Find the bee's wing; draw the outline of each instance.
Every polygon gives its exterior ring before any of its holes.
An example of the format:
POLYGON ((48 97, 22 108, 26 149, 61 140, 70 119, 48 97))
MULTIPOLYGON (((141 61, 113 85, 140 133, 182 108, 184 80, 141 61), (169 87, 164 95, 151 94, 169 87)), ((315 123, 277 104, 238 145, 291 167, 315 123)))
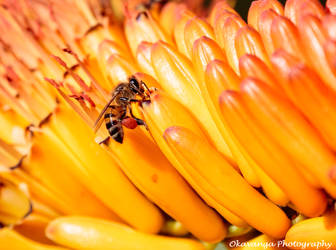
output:
POLYGON ((115 98, 117 96, 118 92, 114 92, 114 93, 110 100, 109 101, 102 110, 94 124, 94 133, 96 133, 101 126, 103 121, 104 121, 104 115, 106 111, 115 98))

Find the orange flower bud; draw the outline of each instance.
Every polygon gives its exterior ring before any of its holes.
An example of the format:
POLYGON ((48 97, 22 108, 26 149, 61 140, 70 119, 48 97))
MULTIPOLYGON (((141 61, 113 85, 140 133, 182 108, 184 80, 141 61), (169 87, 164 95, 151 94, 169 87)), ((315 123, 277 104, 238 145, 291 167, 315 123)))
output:
POLYGON ((155 72, 152 66, 151 61, 151 48, 153 44, 148 42, 141 42, 137 49, 136 53, 136 57, 137 63, 140 69, 147 74, 151 75, 155 77, 155 72))
POLYGON ((152 65, 155 70, 158 80, 163 89, 169 94, 184 105, 199 120, 206 130, 213 143, 215 144, 217 149, 228 157, 232 158, 231 153, 224 140, 220 134, 216 125, 207 109, 205 102, 201 95, 201 90, 194 71, 191 62, 174 48, 161 41, 153 45, 152 50, 152 65))
MULTIPOLYGON (((240 142, 245 141, 244 146, 246 149, 262 168, 285 192, 298 209, 305 214, 312 216, 320 215, 326 209, 326 199, 323 193, 317 189, 311 187, 309 183, 305 181, 299 170, 295 166, 293 162, 274 142, 268 135, 263 132, 262 128, 258 126, 253 115, 249 110, 245 94, 241 95, 233 91, 225 91, 221 97, 221 106, 223 114, 227 119, 233 132, 240 142), (287 179, 282 178, 285 171, 287 179), (306 197, 298 196, 299 193, 306 197), (312 201, 308 199, 314 197, 312 201), (304 194, 301 192, 308 192, 304 194)), ((250 78, 243 81, 244 85, 255 80, 250 78)))
POLYGON ((332 71, 327 60, 323 47, 326 41, 326 36, 323 31, 322 25, 320 19, 312 15, 308 15, 300 19, 298 27, 299 28, 302 44, 305 50, 310 63, 323 80, 328 85, 336 91, 336 75, 332 71))
POLYGON ((119 55, 115 54, 114 54, 109 57, 106 67, 108 81, 114 86, 115 86, 121 82, 128 82, 128 79, 130 76, 138 71, 136 67, 126 59, 119 55))
POLYGON ((224 49, 227 58, 230 65, 238 75, 239 73, 239 69, 238 65, 239 63, 239 59, 235 45, 235 37, 238 30, 242 27, 246 26, 246 23, 238 16, 234 14, 230 13, 228 17, 226 13, 218 17, 215 22, 215 34, 217 43, 224 49))
POLYGON ((192 59, 199 81, 203 81, 204 79, 204 74, 207 66, 210 61, 217 59, 225 62, 226 60, 226 56, 216 42, 211 39, 207 37, 203 36, 194 42, 192 54, 192 59))
POLYGON ((196 17, 191 19, 186 23, 184 33, 184 38, 187 50, 187 52, 186 56, 190 58, 192 57, 192 53, 194 42, 198 39, 204 36, 209 38, 211 39, 215 39, 214 37, 214 33, 212 27, 205 21, 200 18, 196 17))
POLYGON ((334 0, 327 0, 326 2, 326 6, 330 13, 334 15, 336 14, 336 1, 334 0))
POLYGON ((336 196, 336 183, 332 182, 328 175, 330 170, 336 163, 336 158, 330 150, 321 139, 314 128, 306 120, 302 115, 287 99, 280 95, 260 81, 251 80, 246 82, 242 87, 242 91, 248 102, 249 109, 253 116, 268 135, 285 151, 294 159, 301 164, 304 169, 317 179, 320 185, 323 186, 330 195, 336 196))
POLYGON ((334 225, 336 219, 336 215, 335 210, 327 213, 323 216, 309 219, 302 221, 294 225, 290 229, 287 233, 285 240, 287 244, 295 243, 291 249, 301 249, 303 244, 307 245, 307 247, 309 243, 311 247, 306 248, 308 249, 316 249, 316 247, 313 247, 313 244, 319 242, 324 242, 332 245, 328 248, 326 245, 321 247, 321 249, 332 249, 336 247, 336 228, 334 225), (300 247, 300 243, 302 244, 300 247))
POLYGON ((285 50, 289 53, 298 57, 301 61, 305 62, 305 58, 303 50, 299 36, 299 33, 295 25, 288 19, 282 16, 279 16, 275 18, 274 19, 271 26, 271 35, 274 46, 274 49, 278 49, 281 48, 285 50))
POLYGON ((218 1, 215 5, 211 11, 211 12, 208 19, 211 25, 214 26, 215 24, 216 19, 225 12, 229 12, 234 14, 239 15, 227 2, 227 1, 223 0, 225 1, 218 1))
MULTIPOLYGON (((205 74, 205 82, 211 83, 212 82, 216 82, 220 83, 223 87, 222 91, 228 89, 237 90, 239 89, 240 79, 230 66, 224 62, 219 60, 212 60, 207 66, 205 74)), ((216 103, 219 97, 220 96, 216 96, 214 100, 216 103)))
POLYGON ((272 10, 265 10, 265 11, 261 13, 258 24, 259 35, 260 34, 263 41, 263 43, 267 52, 268 56, 271 56, 275 49, 274 46, 272 39, 271 32, 271 28, 273 20, 279 15, 272 10))
POLYGON ((159 17, 159 22, 161 26, 166 33, 166 34, 172 38, 173 38, 174 28, 179 19, 179 13, 180 13, 184 12, 187 8, 185 4, 183 3, 179 3, 171 1, 164 5, 159 17))
POLYGON ((306 116, 309 120, 319 131, 325 140, 332 149, 336 151, 336 136, 334 132, 334 129, 336 125, 336 94, 332 91, 324 84, 316 73, 304 65, 297 65, 299 66, 292 67, 289 76, 289 85, 286 89, 288 94, 296 105, 306 116))
POLYGON ((283 15, 284 10, 282 4, 276 0, 256 0, 258 1, 253 1, 250 6, 248 13, 248 24, 254 28, 255 30, 260 31, 258 30, 259 24, 258 26, 260 16, 263 11, 268 10, 272 10, 278 14, 283 15))
POLYGON ((329 39, 324 45, 324 50, 326 57, 327 60, 330 68, 334 75, 336 75, 336 62, 335 58, 336 50, 336 41, 329 39))
POLYGON ((299 19, 304 16, 309 15, 313 15, 319 18, 323 17, 325 14, 325 12, 322 5, 321 5, 320 1, 316 0, 289 0, 287 1, 286 1, 284 13, 286 17, 290 19, 294 24, 298 24, 299 19))
POLYGON ((202 173, 202 179, 197 178, 200 183, 204 183, 207 188, 214 196, 219 203, 230 210, 240 214, 249 224, 257 227, 264 228, 263 215, 254 212, 261 211, 268 211, 268 215, 272 214, 278 216, 279 220, 274 221, 278 224, 278 227, 267 227, 266 232, 278 238, 282 234, 282 230, 288 226, 288 220, 281 210, 265 199, 252 188, 247 183, 221 156, 218 152, 214 151, 209 144, 203 142, 198 136, 187 129, 182 127, 171 127, 165 131, 164 136, 169 146, 176 154, 180 161, 190 165, 191 174, 196 177, 196 172, 202 173), (236 192, 229 192, 233 186, 236 192), (205 171, 204 166, 206 165, 209 167, 205 171), (257 206, 253 209, 249 206, 257 206))
POLYGON ((334 32, 336 28, 336 16, 334 15, 325 15, 322 19, 322 24, 326 35, 331 39, 336 40, 336 32, 334 32))
POLYGON ((180 18, 178 22, 176 24, 174 30, 174 37, 177 47, 179 51, 180 52, 186 56, 188 55, 188 51, 187 46, 185 40, 185 27, 187 22, 196 16, 194 13, 188 10, 185 10, 180 13, 180 18))
POLYGON ((299 60, 294 56, 282 49, 280 49, 273 53, 271 57, 272 67, 279 82, 283 88, 283 89, 287 89, 285 85, 288 83, 288 79, 291 68, 293 66, 300 63, 300 60, 299 60))
POLYGON ((281 91, 281 87, 273 73, 264 62, 254 55, 247 54, 243 56, 242 56, 239 61, 239 65, 240 73, 242 78, 251 77, 258 78, 271 87, 276 90, 281 91))
POLYGON ((127 40, 132 52, 135 57, 137 48, 140 43, 144 41, 154 43, 160 40, 171 43, 171 40, 166 34, 155 20, 154 20, 149 12, 134 12, 130 13, 126 18, 125 23, 125 32, 127 40))
POLYGON ((270 65, 270 63, 265 49, 263 45, 262 40, 258 32, 252 28, 248 26, 246 26, 239 29, 235 37, 235 47, 237 51, 237 54, 238 58, 246 54, 250 54, 259 57, 262 61, 268 65, 270 65))

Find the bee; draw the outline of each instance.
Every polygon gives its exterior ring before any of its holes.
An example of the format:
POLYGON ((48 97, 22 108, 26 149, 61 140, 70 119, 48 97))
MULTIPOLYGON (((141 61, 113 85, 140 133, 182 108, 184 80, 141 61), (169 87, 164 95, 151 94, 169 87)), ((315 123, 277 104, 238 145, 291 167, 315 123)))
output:
POLYGON ((146 101, 150 101, 150 91, 146 84, 142 81, 139 82, 133 75, 129 79, 128 83, 121 83, 116 86, 112 93, 112 96, 99 115, 94 125, 95 133, 99 129, 103 121, 105 121, 106 128, 108 131, 111 138, 120 143, 124 142, 123 141, 124 135, 123 126, 124 126, 130 129, 134 129, 139 125, 143 125, 147 127, 146 123, 142 120, 134 116, 131 105, 132 103, 136 103, 141 104, 146 101))

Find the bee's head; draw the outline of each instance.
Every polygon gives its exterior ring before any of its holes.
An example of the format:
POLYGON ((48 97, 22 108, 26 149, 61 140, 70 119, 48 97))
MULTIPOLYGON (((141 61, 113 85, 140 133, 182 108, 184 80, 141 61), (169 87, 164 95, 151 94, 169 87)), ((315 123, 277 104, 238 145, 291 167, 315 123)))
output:
POLYGON ((132 92, 137 93, 141 92, 140 91, 140 86, 138 81, 135 77, 131 77, 129 81, 129 85, 132 92))

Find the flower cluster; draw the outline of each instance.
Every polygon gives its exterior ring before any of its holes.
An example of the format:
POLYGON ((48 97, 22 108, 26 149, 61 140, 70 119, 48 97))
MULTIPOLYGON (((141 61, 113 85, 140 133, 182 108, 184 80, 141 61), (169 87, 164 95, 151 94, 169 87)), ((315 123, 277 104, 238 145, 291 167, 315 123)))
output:
POLYGON ((214 1, 208 10, 202 8, 202 1, 168 2, 159 1, 125 0, 98 1, 94 0, 2 0, 0 9, 0 185, 0 244, 8 249, 92 249, 195 250, 221 248, 253 249, 255 245, 276 249, 281 247, 290 249, 336 247, 336 227, 331 225, 335 219, 336 173, 336 1, 328 0, 325 7, 317 0, 288 0, 284 6, 276 0, 259 0, 251 2, 246 23, 233 8, 234 1, 214 1), (150 87, 150 101, 128 103, 133 115, 146 122, 146 126, 122 127, 125 139, 120 143, 110 138, 105 126, 94 129, 95 122, 117 85, 128 82, 131 76, 150 87))

